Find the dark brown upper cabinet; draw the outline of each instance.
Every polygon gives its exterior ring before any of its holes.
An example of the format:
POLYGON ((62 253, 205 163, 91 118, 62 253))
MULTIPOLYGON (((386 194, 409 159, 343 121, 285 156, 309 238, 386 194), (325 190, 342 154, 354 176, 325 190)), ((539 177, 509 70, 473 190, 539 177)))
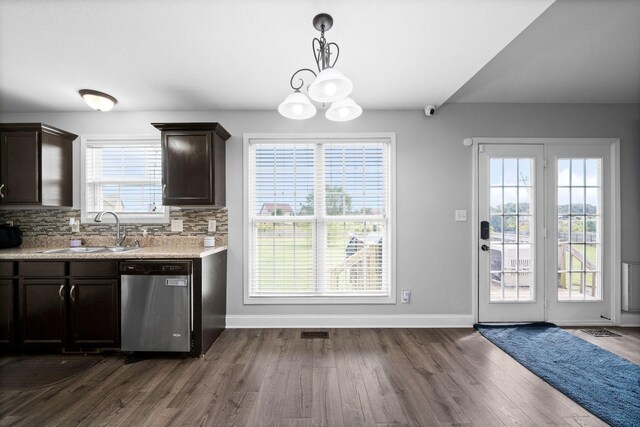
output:
POLYGON ((40 123, 15 123, 11 124, 0 124, 0 205, 31 205, 54 206, 72 206, 73 201, 72 164, 72 142, 76 139, 77 135, 40 123))
POLYGON ((205 205, 226 206, 225 141, 229 139, 230 135, 219 123, 211 122, 204 123, 152 123, 152 125, 161 131, 163 163, 162 165, 163 205, 174 206, 205 205))

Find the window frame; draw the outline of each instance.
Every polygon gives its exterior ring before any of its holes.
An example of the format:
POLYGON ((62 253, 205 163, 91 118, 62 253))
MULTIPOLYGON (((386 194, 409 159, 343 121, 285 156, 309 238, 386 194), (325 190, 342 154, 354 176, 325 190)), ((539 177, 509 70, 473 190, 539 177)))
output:
MULTIPOLYGON (((248 133, 243 134, 243 273, 243 300, 245 305, 291 305, 296 304, 305 305, 324 304, 328 305, 339 304, 397 304, 396 279, 396 134, 392 132, 376 132, 374 133, 314 133, 294 134, 248 133), (388 244, 389 256, 389 295, 378 296, 374 295, 364 296, 345 295, 345 296, 306 295, 250 296, 250 256, 252 233, 249 211, 249 194, 250 146, 256 142, 271 143, 280 142, 284 144, 296 142, 309 142, 321 140, 325 143, 332 143, 367 140, 378 140, 389 144, 389 209, 388 230, 389 240, 388 244)), ((350 217, 351 221, 357 217, 350 217)))
MULTIPOLYGON (((146 134, 142 135, 118 134, 111 134, 109 135, 82 135, 80 143, 80 209, 81 211, 80 222, 84 224, 99 224, 94 221, 94 216, 88 214, 87 206, 86 189, 87 172, 86 167, 87 145, 91 143, 99 143, 103 145, 116 144, 121 144, 124 142, 157 142, 161 147, 161 140, 159 136, 146 134)), ((163 214, 135 214, 117 213, 121 224, 168 224, 170 221, 170 206, 163 206, 163 214)), ((104 216, 102 223, 115 223, 115 219, 110 216, 104 216)))

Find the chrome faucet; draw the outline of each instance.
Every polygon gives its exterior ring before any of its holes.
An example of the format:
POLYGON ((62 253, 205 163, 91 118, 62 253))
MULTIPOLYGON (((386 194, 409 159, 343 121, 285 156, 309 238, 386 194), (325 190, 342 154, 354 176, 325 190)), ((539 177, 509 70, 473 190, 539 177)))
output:
POLYGON ((122 231, 121 231, 119 218, 115 212, 111 211, 102 211, 96 215, 94 221, 100 223, 98 222, 102 222, 102 218, 104 214, 112 214, 116 221, 116 229, 115 246, 121 246, 127 235, 126 231, 123 226, 122 231))

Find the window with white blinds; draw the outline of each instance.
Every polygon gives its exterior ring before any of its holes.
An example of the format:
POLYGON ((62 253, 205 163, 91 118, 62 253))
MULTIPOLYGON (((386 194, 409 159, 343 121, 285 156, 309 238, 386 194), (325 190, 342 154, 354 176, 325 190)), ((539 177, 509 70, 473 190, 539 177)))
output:
POLYGON ((376 137, 306 138, 289 138, 245 137, 246 160, 248 172, 246 190, 247 263, 248 269, 245 301, 249 303, 324 302, 393 302, 395 295, 392 282, 392 222, 393 218, 392 187, 392 135, 385 134, 376 137))
POLYGON ((161 182, 162 172, 160 139, 156 137, 128 136, 111 136, 107 137, 83 137, 81 149, 82 155, 82 222, 92 222, 98 212, 107 210, 116 212, 122 222, 151 223, 168 222, 168 209, 162 206, 161 182))

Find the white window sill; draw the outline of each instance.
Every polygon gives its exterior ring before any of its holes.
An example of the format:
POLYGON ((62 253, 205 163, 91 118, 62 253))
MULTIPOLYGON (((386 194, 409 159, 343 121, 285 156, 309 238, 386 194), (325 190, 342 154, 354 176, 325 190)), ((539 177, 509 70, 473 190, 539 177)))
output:
POLYGON ((347 304, 355 304, 359 305, 370 304, 397 304, 395 296, 346 296, 342 297, 338 296, 293 296, 289 297, 283 296, 253 296, 244 298, 244 305, 324 305, 347 304))

